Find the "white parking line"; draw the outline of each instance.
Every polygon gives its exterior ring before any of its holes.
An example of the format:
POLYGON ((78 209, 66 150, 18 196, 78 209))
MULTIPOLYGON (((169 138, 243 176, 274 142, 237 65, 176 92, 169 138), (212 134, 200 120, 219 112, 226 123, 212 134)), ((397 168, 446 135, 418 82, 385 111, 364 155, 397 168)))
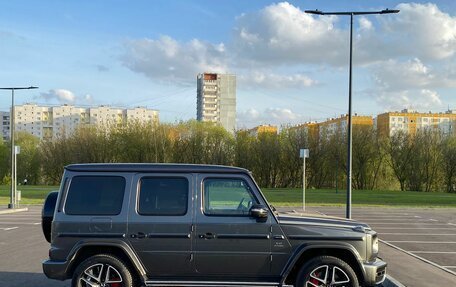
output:
POLYGON ((456 236, 456 233, 448 234, 438 234, 430 233, 432 234, 426 233, 392 233, 380 232, 381 235, 415 235, 432 236, 456 236))
POLYGON ((2 230, 7 231, 16 229, 19 227, 11 227, 7 228, 0 228, 2 230))
POLYGON ((36 223, 30 222, 0 222, 0 225, 36 225, 36 223))
MULTIPOLYGON (((434 221, 434 220, 422 218, 417 219, 413 218, 393 218, 390 218, 386 219, 382 219, 385 221, 392 221, 409 222, 425 222, 434 221)), ((363 220, 363 218, 361 217, 357 219, 359 220, 363 220)))
POLYGON ((428 244, 456 244, 456 242, 450 241, 395 241, 387 240, 387 242, 392 243, 411 243, 428 244))
MULTIPOLYGON (((429 221, 407 221, 402 220, 403 223, 397 222, 388 222, 384 223, 382 222, 378 222, 362 221, 371 225, 389 224, 391 225, 396 224, 398 225, 403 224, 409 224, 407 225, 414 224, 420 225, 422 224, 426 224, 426 222, 429 224, 429 221)), ((431 225, 435 225, 438 223, 434 223, 431 225)))
POLYGON ((453 271, 432 261, 431 261, 413 253, 405 250, 395 245, 388 242, 384 241, 380 239, 379 241, 389 246, 405 253, 422 261, 432 265, 451 274, 456 275, 456 272, 453 271))
POLYGON ((434 227, 436 228, 428 227, 419 227, 415 228, 401 227, 376 227, 375 230, 382 229, 392 229, 409 230, 441 230, 456 230, 456 228, 452 228, 434 227))
MULTIPOLYGON (((375 226, 382 225, 410 225, 410 223, 375 223, 375 226)), ((440 223, 418 223, 416 224, 422 225, 426 225, 437 226, 441 225, 442 226, 448 226, 448 224, 440 223)), ((370 224, 373 224, 371 223, 367 222, 370 224)), ((456 226, 455 224, 454 226, 456 226)))
POLYGON ((417 254, 456 254, 456 252, 450 251, 451 252, 445 251, 407 251, 409 252, 417 254))

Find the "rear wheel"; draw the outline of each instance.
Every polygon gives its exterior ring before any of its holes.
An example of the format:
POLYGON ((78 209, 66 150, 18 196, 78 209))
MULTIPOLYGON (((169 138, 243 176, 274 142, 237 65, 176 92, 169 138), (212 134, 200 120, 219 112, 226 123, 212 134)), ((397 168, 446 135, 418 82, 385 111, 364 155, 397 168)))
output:
POLYGON ((72 287, 133 287, 133 281, 132 274, 128 267, 117 258, 108 254, 100 254, 88 258, 78 265, 73 275, 72 282, 72 287))
POLYGON ((320 256, 312 259, 302 267, 298 275, 296 287, 359 287, 359 283, 356 274, 348 264, 342 260, 338 258, 330 256, 320 256))

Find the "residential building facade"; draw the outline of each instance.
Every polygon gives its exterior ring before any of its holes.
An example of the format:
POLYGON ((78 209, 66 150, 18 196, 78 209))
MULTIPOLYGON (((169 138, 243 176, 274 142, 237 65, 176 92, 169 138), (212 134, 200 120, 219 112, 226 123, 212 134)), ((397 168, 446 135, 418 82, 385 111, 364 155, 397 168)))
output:
MULTIPOLYGON (((27 132, 41 139, 48 139, 59 136, 72 134, 80 125, 89 124, 100 126, 122 125, 128 122, 137 121, 143 123, 158 123, 159 111, 140 107, 130 109, 114 108, 109 106, 89 107, 90 108, 76 107, 71 105, 53 106, 42 106, 28 103, 28 104, 15 106, 15 131, 22 131, 27 132)), ((7 137, 9 139, 9 132, 7 137)))
MULTIPOLYGON (((342 115, 337 118, 331 118, 325 121, 318 124, 318 130, 320 136, 329 136, 334 134, 338 131, 345 133, 347 132, 348 122, 348 115, 342 115)), ((374 122, 372 116, 361 116, 356 114, 352 116, 352 126, 368 126, 372 127, 374 122)))
POLYGON ((456 121, 456 111, 449 110, 444 113, 421 113, 411 110, 406 109, 399 112, 387 112, 378 115, 376 119, 376 127, 380 136, 391 136, 400 131, 407 133, 407 134, 414 135, 421 130, 428 130, 437 131, 445 135, 455 135, 456 121))
POLYGON ((234 132, 236 125, 236 76, 232 74, 202 73, 197 76, 197 121, 212 122, 220 125, 230 132, 234 132))
POLYGON ((8 112, 0 112, 0 125, 1 135, 3 140, 6 140, 10 138, 10 113, 8 112))
POLYGON ((276 134, 278 133, 278 129, 277 126, 269 125, 260 125, 248 130, 249 135, 257 137, 257 136, 261 134, 268 133, 276 134))

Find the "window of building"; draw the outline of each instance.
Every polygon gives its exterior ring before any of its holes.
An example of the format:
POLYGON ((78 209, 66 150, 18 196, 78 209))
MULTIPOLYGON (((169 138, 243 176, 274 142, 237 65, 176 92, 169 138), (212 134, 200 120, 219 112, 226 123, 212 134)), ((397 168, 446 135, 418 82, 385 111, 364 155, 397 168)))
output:
POLYGON ((123 201, 125 186, 125 178, 118 176, 76 176, 72 178, 65 205, 65 213, 72 215, 118 215, 121 211, 123 201))
POLYGON ((186 178, 176 177, 162 178, 164 177, 146 177, 141 179, 140 184, 140 188, 138 213, 142 215, 169 216, 181 216, 187 213, 189 186, 188 180, 186 178))
POLYGON ((226 215, 235 216, 249 216, 251 206, 258 203, 247 183, 242 179, 213 178, 204 180, 204 213, 207 215, 217 215, 222 216, 226 215))

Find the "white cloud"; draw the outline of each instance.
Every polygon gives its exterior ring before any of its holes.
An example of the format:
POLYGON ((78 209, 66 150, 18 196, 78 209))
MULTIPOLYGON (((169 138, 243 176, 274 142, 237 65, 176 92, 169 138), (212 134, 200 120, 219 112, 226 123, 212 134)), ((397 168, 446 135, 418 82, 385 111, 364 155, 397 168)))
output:
POLYGON ((396 60, 391 60, 380 63, 371 69, 376 84, 383 89, 388 90, 398 90, 416 88, 432 87, 440 84, 442 80, 432 73, 430 68, 422 63, 420 59, 416 58, 405 62, 400 62, 396 60))
POLYGON ((65 89, 52 89, 45 93, 41 93, 39 96, 47 101, 51 101, 56 100, 60 103, 74 103, 76 97, 73 92, 70 91, 65 89))
POLYGON ((188 83, 193 83, 196 79, 197 74, 205 71, 218 72, 227 72, 225 47, 223 43, 219 44, 212 44, 195 39, 186 43, 182 43, 168 36, 161 36, 158 40, 149 39, 131 40, 125 44, 126 52, 121 59, 123 64, 133 71, 143 74, 152 79, 159 80, 176 80, 188 83))
POLYGON ((422 58, 443 59, 454 55, 456 50, 456 17, 453 17, 448 14, 441 11, 436 4, 429 3, 425 4, 409 3, 402 3, 396 7, 402 11, 395 17, 388 18, 389 20, 385 22, 385 31, 394 33, 396 38, 397 44, 404 47, 403 50, 412 53, 417 56, 422 58))
MULTIPOLYGON (((298 7, 286 2, 266 6, 260 10, 243 14, 236 18, 232 38, 225 44, 217 44, 195 39, 184 43, 168 36, 162 36, 156 39, 145 39, 131 40, 125 44, 125 53, 121 59, 123 64, 134 72, 141 73, 156 81, 173 81, 173 83, 194 85, 196 74, 203 72, 232 72, 237 74, 239 89, 271 89, 277 91, 288 89, 299 89, 312 87, 324 81, 316 76, 311 77, 299 71, 306 71, 321 64, 320 68, 346 67, 348 62, 349 34, 347 17, 309 15, 298 7)), ((415 106, 415 108, 438 108, 442 106, 440 96, 441 88, 456 87, 456 17, 444 12, 435 4, 402 3, 394 7, 401 10, 400 14, 362 16, 356 17, 354 45, 354 62, 357 70, 370 74, 373 84, 367 88, 380 106, 398 109, 415 106)), ((302 120, 302 116, 287 109, 271 108, 261 111, 252 109, 239 113, 239 122, 256 123, 284 123, 302 120)))
POLYGON ((292 111, 291 109, 285 108, 271 108, 266 109, 262 111, 259 111, 253 108, 240 112, 238 112, 237 118, 238 128, 248 128, 256 126, 262 124, 271 124, 276 125, 289 124, 293 124, 302 122, 304 117, 301 115, 292 111))
POLYGON ((84 95, 83 98, 84 102, 89 103, 87 104, 92 104, 94 100, 92 95, 88 94, 84 95))
POLYGON ((377 97, 377 102, 383 107, 387 110, 400 110, 406 108, 421 110, 439 110, 444 108, 441 100, 439 94, 435 91, 424 89, 419 90, 408 90, 393 92, 381 92, 377 97))
POLYGON ((93 102, 93 97, 89 94, 87 94, 83 96, 77 96, 71 91, 64 89, 52 89, 45 93, 41 93, 39 97, 36 98, 41 98, 45 100, 47 102, 57 102, 61 104, 92 104, 93 102))
POLYGON ((374 81, 375 88, 371 89, 370 93, 373 94, 379 104, 386 108, 400 109, 404 108, 425 109, 431 108, 440 109, 444 106, 436 89, 447 87, 456 87, 456 77, 451 71, 440 67, 436 68, 426 65, 418 58, 412 60, 404 61, 391 60, 374 65, 370 70, 374 81))
POLYGON ((346 56, 348 52, 348 46, 346 33, 335 27, 336 17, 331 16, 321 17, 313 17, 300 9, 286 2, 269 5, 257 12, 242 15, 237 18, 233 48, 239 65, 275 65, 317 63, 346 61, 346 56))
MULTIPOLYGON (((237 19, 233 45, 238 64, 250 65, 292 65, 296 66, 315 63, 321 63, 339 66, 346 65, 348 56, 348 28, 338 28, 336 24, 347 20, 347 17, 323 16, 311 16, 295 6, 286 2, 269 5, 257 12, 242 15, 237 19)), ((401 3, 396 8, 401 10, 399 14, 389 15, 363 16, 357 17, 359 27, 355 26, 354 51, 354 61, 359 64, 369 64, 393 58, 404 56, 408 57, 412 56, 427 59, 444 59, 455 55, 456 47, 456 18, 441 11, 437 5, 431 4, 401 3), (376 25, 371 21, 377 17, 376 25)))
POLYGON ((294 89, 307 88, 318 84, 317 81, 303 74, 291 74, 287 75, 281 74, 276 74, 272 72, 266 72, 254 71, 238 76, 238 84, 240 88, 247 89, 278 89, 276 90, 285 89, 294 89))

